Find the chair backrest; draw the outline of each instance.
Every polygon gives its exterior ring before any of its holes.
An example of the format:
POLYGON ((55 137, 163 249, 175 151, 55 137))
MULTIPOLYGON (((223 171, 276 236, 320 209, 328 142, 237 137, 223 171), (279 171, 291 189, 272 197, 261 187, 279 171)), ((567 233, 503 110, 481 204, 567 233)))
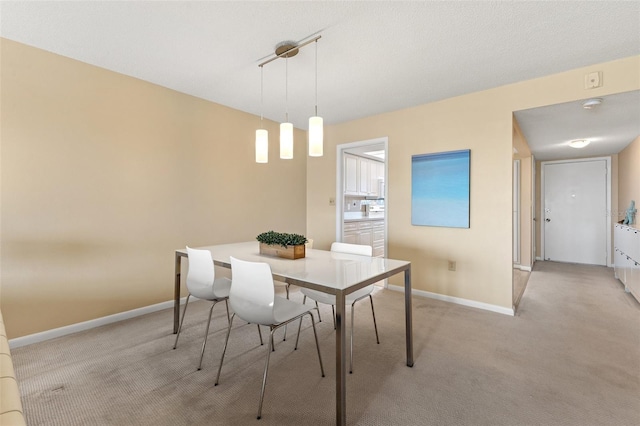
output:
POLYGON ((362 245, 346 243, 338 242, 333 242, 331 246, 331 251, 333 252, 353 254, 367 256, 372 256, 372 247, 368 245, 362 245))
POLYGON ((272 274, 270 266, 266 263, 245 261, 230 256, 231 263, 232 281, 229 299, 232 310, 240 317, 247 322, 265 325, 274 324, 275 322, 273 313, 275 293, 272 274))
POLYGON ((186 282, 188 290, 196 297, 204 291, 207 292, 211 292, 215 278, 215 272, 213 259, 209 250, 193 249, 187 246, 187 250, 189 265, 186 282))

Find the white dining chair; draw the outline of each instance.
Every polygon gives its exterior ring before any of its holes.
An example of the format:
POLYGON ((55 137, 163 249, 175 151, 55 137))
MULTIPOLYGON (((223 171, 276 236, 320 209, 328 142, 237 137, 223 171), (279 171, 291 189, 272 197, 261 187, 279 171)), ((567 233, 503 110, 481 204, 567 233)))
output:
MULTIPOLYGON (((371 293, 375 289, 373 284, 346 295, 345 304, 351 304, 350 350, 350 373, 353 373, 353 353, 354 319, 354 307, 355 303, 369 296, 372 311, 373 321, 377 344, 379 344, 379 339, 375 315, 373 300, 371 293)), ((305 303, 307 297, 311 299, 315 302, 315 309, 319 312, 318 302, 331 305, 335 329, 336 324, 335 319, 335 309, 336 299, 334 295, 329 294, 319 291, 306 288, 300 289, 303 296, 303 303, 305 303)), ((331 246, 331 252, 338 253, 352 254, 372 257, 372 247, 368 245, 363 245, 335 242, 331 246)), ((298 333, 300 332, 301 324, 300 322, 298 333)))
POLYGON ((186 246, 188 256, 189 264, 186 282, 188 293, 181 320, 176 337, 173 349, 176 349, 184 321, 190 298, 192 297, 212 302, 209 312, 198 368, 199 371, 202 365, 203 355, 205 350, 213 308, 219 302, 224 301, 227 309, 227 319, 229 323, 229 311, 227 302, 231 285, 231 279, 224 277, 216 278, 214 264, 209 250, 195 249, 186 246))
MULTIPOLYGON (((276 280, 274 280, 274 285, 277 287, 283 287, 285 288, 286 296, 287 299, 290 299, 290 284, 287 283, 282 281, 276 280)), ((307 241, 305 244, 305 251, 313 248, 313 239, 307 239, 307 241)), ((285 325, 283 337, 283 341, 286 341, 287 329, 285 325)))
MULTIPOLYGON (((322 377, 324 377, 324 372, 314 318, 310 308, 301 303, 289 300, 275 295, 274 285, 270 266, 266 263, 244 261, 230 256, 232 275, 232 283, 229 298, 229 302, 234 313, 231 317, 215 383, 216 387, 218 385, 224 358, 234 318, 237 316, 247 322, 270 327, 270 335, 261 391, 257 418, 261 419, 261 414, 270 358, 273 342, 273 334, 276 329, 298 319, 302 320, 305 315, 309 315, 312 323, 322 377)), ((298 342, 296 340, 295 351, 298 342)))

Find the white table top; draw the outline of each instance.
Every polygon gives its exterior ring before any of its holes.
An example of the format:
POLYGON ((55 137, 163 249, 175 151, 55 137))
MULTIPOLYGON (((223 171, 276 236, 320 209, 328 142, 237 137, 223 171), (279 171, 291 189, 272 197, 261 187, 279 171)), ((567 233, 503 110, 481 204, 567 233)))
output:
MULTIPOLYGON (((267 255, 260 255, 259 250, 259 243, 255 241, 248 242, 199 247, 211 251, 214 262, 218 265, 230 268, 230 256, 243 260, 268 263, 276 277, 290 283, 334 294, 342 290, 348 290, 344 293, 349 293, 363 287, 395 274, 407 268, 410 262, 406 261, 338 253, 323 250, 307 249, 305 258, 290 260, 267 255)), ((176 250, 176 254, 187 256, 186 249, 176 250)))

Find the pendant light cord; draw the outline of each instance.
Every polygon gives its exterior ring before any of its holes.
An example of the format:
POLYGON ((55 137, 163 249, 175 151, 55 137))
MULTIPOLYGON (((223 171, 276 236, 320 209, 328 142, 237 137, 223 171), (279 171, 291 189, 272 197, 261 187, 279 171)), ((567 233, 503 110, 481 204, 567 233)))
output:
POLYGON ((260 119, 262 124, 263 118, 263 109, 264 111, 263 104, 263 66, 261 66, 261 100, 260 98, 261 104, 261 114, 260 119))
POLYGON ((317 52, 318 50, 317 45, 317 40, 316 38, 315 45, 315 116, 318 116, 318 67, 317 52))
POLYGON ((289 122, 288 117, 288 56, 285 56, 285 122, 289 122))

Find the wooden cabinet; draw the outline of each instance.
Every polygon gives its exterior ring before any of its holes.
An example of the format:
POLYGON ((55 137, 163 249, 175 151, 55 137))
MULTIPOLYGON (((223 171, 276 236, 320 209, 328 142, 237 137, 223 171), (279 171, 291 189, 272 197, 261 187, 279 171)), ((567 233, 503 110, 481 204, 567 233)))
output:
POLYGON ((348 154, 344 154, 344 191, 345 195, 376 196, 380 196, 385 194, 379 194, 379 179, 384 179, 384 163, 366 158, 348 154))
POLYGON ((367 221, 345 222, 343 228, 343 242, 355 244, 368 245, 372 247, 374 257, 384 257, 385 254, 384 249, 385 240, 384 239, 384 220, 365 220, 367 221))

